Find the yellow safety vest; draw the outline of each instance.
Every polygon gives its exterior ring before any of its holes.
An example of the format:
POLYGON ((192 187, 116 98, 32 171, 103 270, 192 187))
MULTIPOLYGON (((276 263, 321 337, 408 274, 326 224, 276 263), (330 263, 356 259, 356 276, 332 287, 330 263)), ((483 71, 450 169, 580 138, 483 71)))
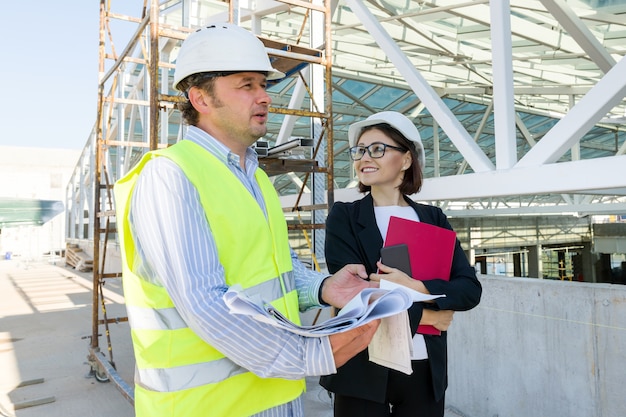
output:
POLYGON ((293 400, 303 393, 306 381, 274 378, 261 378, 235 364, 195 334, 181 318, 164 288, 149 282, 134 274, 132 268, 136 251, 128 219, 131 194, 138 175, 147 161, 158 156, 168 157, 178 165, 197 189, 217 246, 220 261, 224 267, 227 285, 240 284, 249 294, 258 294, 293 321, 299 323, 298 299, 293 276, 286 224, 276 192, 265 173, 259 169, 254 173, 265 200, 267 219, 254 198, 228 167, 202 147, 185 139, 170 148, 147 153, 133 170, 115 184, 116 214, 122 254, 124 295, 130 324, 137 369, 134 398, 136 415, 143 417, 187 417, 202 416, 245 417, 293 400))

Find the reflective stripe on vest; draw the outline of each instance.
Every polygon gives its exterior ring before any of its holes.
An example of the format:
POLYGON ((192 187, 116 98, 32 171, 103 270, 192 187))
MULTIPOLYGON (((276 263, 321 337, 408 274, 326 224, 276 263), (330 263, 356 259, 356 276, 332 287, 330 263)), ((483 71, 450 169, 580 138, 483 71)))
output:
MULTIPOLYGON (((164 308, 159 309, 138 307, 138 306, 127 305, 126 308, 130 325, 133 329, 156 330, 170 330, 186 328, 187 325, 174 307, 164 308)), ((283 295, 279 278, 275 278, 243 291, 270 303, 283 295)), ((285 284, 290 284, 288 291, 293 291, 294 280, 291 277, 294 273, 291 271, 283 275, 285 284)))
POLYGON ((248 371, 233 362, 227 358, 217 360, 206 363, 190 365, 173 368, 137 369, 139 379, 139 383, 142 387, 153 391, 162 392, 173 392, 195 387, 211 384, 218 383, 226 379, 225 377, 231 377, 238 374, 242 374, 248 371))

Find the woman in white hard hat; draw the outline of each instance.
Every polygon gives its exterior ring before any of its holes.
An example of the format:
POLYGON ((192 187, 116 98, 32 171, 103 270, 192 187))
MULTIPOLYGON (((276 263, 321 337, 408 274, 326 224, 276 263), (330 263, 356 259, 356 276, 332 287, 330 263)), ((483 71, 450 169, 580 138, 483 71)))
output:
POLYGON ((446 333, 455 311, 469 310, 479 303, 482 291, 481 286, 458 241, 455 246, 449 281, 444 278, 425 281, 414 280, 399 270, 379 263, 380 253, 391 216, 424 222, 452 229, 444 214, 438 207, 415 203, 409 196, 418 192, 422 184, 422 171, 425 161, 424 149, 419 133, 413 123, 401 113, 386 111, 375 114, 349 127, 350 156, 359 180, 359 191, 368 194, 361 199, 350 203, 338 202, 333 205, 327 218, 325 248, 327 265, 330 272, 336 271, 348 264, 361 263, 365 265, 371 280, 378 281, 382 278, 407 286, 426 294, 446 294, 432 304, 416 303, 408 310, 413 339, 412 375, 406 374, 369 361, 367 350, 357 355, 340 368, 336 374, 322 377, 320 381, 321 385, 335 394, 334 417, 411 417, 416 416, 435 417, 444 415, 444 396, 447 385, 446 333), (416 334, 419 324, 431 325, 441 331, 440 336, 416 334))
POLYGON ((183 140, 169 148, 148 153, 115 187, 117 217, 122 249, 124 291, 137 367, 134 396, 135 414, 139 417, 286 417, 303 416, 304 377, 331 373, 368 344, 379 323, 373 322, 339 335, 317 338, 300 336, 257 321, 248 316, 231 314, 222 297, 229 288, 236 285, 249 297, 267 302, 294 322, 299 322, 299 311, 327 304, 342 306, 359 291, 375 284, 367 282, 363 265, 350 265, 331 276, 308 270, 289 247, 286 223, 278 198, 268 176, 258 168, 258 158, 251 145, 265 133, 270 99, 266 91, 267 80, 284 76, 272 67, 261 40, 236 25, 220 24, 199 29, 185 40, 178 55, 173 86, 185 94, 187 101, 180 107, 189 126, 183 140))

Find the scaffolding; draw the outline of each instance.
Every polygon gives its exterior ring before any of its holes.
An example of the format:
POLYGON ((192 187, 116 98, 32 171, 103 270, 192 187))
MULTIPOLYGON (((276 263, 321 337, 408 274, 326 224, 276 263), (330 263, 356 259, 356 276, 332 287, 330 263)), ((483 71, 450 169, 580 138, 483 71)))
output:
MULTIPOLYGON (((281 132, 271 132, 256 144, 261 166, 273 180, 285 175, 299 188, 293 207, 285 208, 290 237, 304 236, 309 251, 311 268, 321 269, 316 256, 324 247, 314 242, 323 241, 324 219, 333 200, 333 129, 331 83, 330 0, 318 2, 283 1, 291 15, 290 25, 299 27, 296 35, 278 39, 264 38, 260 15, 247 20, 237 1, 229 3, 193 0, 171 1, 145 0, 132 5, 139 8, 139 14, 121 13, 113 9, 113 0, 100 0, 99 72, 97 120, 68 188, 67 203, 67 241, 91 242, 93 254, 92 326, 89 345, 88 361, 91 373, 101 382, 110 381, 134 405, 133 387, 119 375, 115 366, 109 326, 128 321, 128 317, 108 317, 103 291, 104 285, 111 280, 121 280, 121 264, 113 259, 119 248, 116 230, 113 184, 134 166, 146 152, 172 145, 183 137, 184 127, 176 105, 182 98, 172 88, 174 63, 180 45, 190 32, 203 25, 226 21, 244 26, 243 19, 265 45, 274 67, 287 74, 286 80, 276 83, 275 88, 291 88, 300 93, 286 105, 272 105, 269 116, 282 119, 281 132), (308 123, 311 137, 291 137, 291 130, 296 123, 308 123), (302 198, 305 192, 312 194, 308 202, 302 198), (122 50, 117 50, 121 38, 122 50)), ((279 20, 271 16, 285 12, 280 8, 263 16, 263 24, 271 25, 279 20)), ((131 2, 117 2, 117 6, 128 9, 131 2)), ((303 257, 303 247, 297 252, 303 257)))
MULTIPOLYGON (((470 249, 511 253, 511 257, 527 254, 539 265, 544 242, 561 245, 588 244, 589 225, 544 225, 545 215, 535 224, 532 219, 513 217, 521 213, 554 213, 569 208, 579 214, 623 212, 623 197, 611 195, 623 188, 623 177, 615 174, 623 169, 623 132, 618 128, 596 130, 590 136, 604 138, 597 142, 585 137, 579 150, 566 135, 553 135, 550 143, 570 146, 572 160, 555 163, 527 164, 520 169, 471 174, 459 183, 450 172, 463 173, 469 166, 462 153, 446 151, 439 142, 439 128, 450 130, 453 118, 434 115, 431 109, 444 109, 439 106, 427 106, 412 98, 414 87, 425 88, 426 81, 406 84, 407 75, 415 79, 419 69, 409 66, 398 72, 395 64, 372 54, 379 48, 394 52, 393 40, 403 46, 402 52, 425 68, 437 68, 450 81, 461 67, 475 72, 478 64, 490 66, 490 59, 451 66, 448 61, 464 63, 473 54, 451 54, 445 48, 408 42, 405 34, 415 32, 418 22, 411 23, 408 15, 398 20, 399 9, 414 15, 410 2, 379 20, 388 25, 400 25, 389 40, 381 30, 372 42, 372 31, 354 26, 357 18, 342 8, 336 30, 349 34, 349 48, 340 49, 335 76, 342 73, 342 79, 331 88, 331 2, 290 0, 254 4, 255 11, 240 7, 238 1, 198 0, 100 1, 100 40, 97 120, 68 188, 66 209, 68 241, 88 242, 93 252, 93 319, 89 358, 95 377, 105 381, 116 377, 108 327, 126 318, 108 318, 101 288, 107 281, 120 279, 119 267, 113 260, 117 242, 112 185, 149 150, 170 146, 182 138, 183 128, 176 104, 180 99, 170 87, 174 64, 180 43, 193 28, 226 20, 245 26, 263 40, 277 68, 290 75, 287 80, 270 88, 275 98, 270 117, 273 125, 281 125, 256 145, 260 154, 267 152, 260 162, 279 188, 287 182, 295 192, 294 203, 284 209, 290 229, 290 238, 301 257, 310 256, 311 267, 316 267, 323 241, 323 219, 334 198, 334 176, 352 169, 345 152, 334 168, 333 142, 346 148, 345 127, 366 112, 388 109, 403 103, 402 111, 416 113, 425 108, 430 110, 417 118, 421 132, 433 130, 432 139, 424 136, 428 157, 434 160, 433 186, 419 193, 422 200, 446 201, 444 208, 455 207, 450 221, 464 224, 454 229, 470 249), (403 95, 377 105, 368 105, 367 98, 390 86, 403 95), (360 94, 360 78, 382 83, 360 94), (332 108, 331 90, 344 94, 348 99, 332 108), (102 352, 99 337, 105 337, 109 356, 102 352), (474 178, 475 189, 464 186, 466 178, 474 178), (333 140, 333 115, 336 115, 338 132, 333 140), (506 214, 509 218, 504 225, 496 216, 506 214), (599 199, 592 198, 591 192, 607 193, 599 199), (509 175, 524 175, 524 182, 509 175), (354 90, 347 87, 350 83, 359 84, 354 90), (471 192, 490 198, 472 197, 471 192), (533 195, 535 190, 546 198, 533 195), (302 134, 304 124, 309 133, 302 134)), ((478 36, 450 22, 460 19, 485 28, 481 33, 489 33, 490 22, 470 13, 467 7, 452 8, 429 3, 416 19, 440 30, 461 46, 478 36)), ((465 126, 482 148, 494 150, 494 135, 484 133, 492 130, 492 106, 454 100, 464 99, 468 75, 461 71, 460 82, 445 101, 459 107, 454 114, 468 113, 465 126)), ((536 163, 548 154, 536 150, 534 138, 550 134, 547 124, 555 122, 540 117, 533 108, 518 121, 524 137, 520 155, 531 149, 536 163)), ((598 106, 617 102, 616 90, 623 85, 616 76, 600 85, 608 100, 584 100, 586 114, 599 114, 598 106)), ((605 37, 617 46, 620 25, 611 13, 587 21, 599 22, 594 32, 608 27, 605 37)), ((589 88, 588 80, 600 80, 594 67, 581 85, 562 84, 571 93, 558 95, 573 100, 589 88)), ((570 22, 571 13, 558 13, 552 25, 560 42, 548 47, 557 51, 564 34, 557 21, 570 22)), ((371 24, 376 22, 364 3, 348 1, 349 9, 361 11, 371 24)), ((582 132, 573 116, 557 124, 582 132)), ((608 253, 598 268, 609 274, 613 265, 608 253)), ((524 43, 517 54, 526 69, 528 46, 524 43)), ((589 47, 589 37, 579 33, 572 39, 589 47)), ((610 236, 604 236, 602 248, 620 244, 610 236)), ((543 20, 531 23, 539 32, 547 31, 543 20)), ((544 52, 543 42, 537 42, 538 60, 544 52)), ((492 90, 490 82, 471 94, 492 90)), ((606 45, 613 54, 624 55, 619 48, 606 45)), ((513 33, 528 33, 528 22, 513 33)), ((518 6, 515 15, 524 15, 527 10, 518 6)), ((540 91, 553 80, 530 89, 540 91)), ((341 186, 354 178, 345 174, 341 186)), ((542 101, 549 102, 546 96, 532 93, 542 101)), ((492 74, 491 68, 479 70, 483 74, 492 74)), ((469 152, 467 156, 478 156, 483 152, 469 152)), ((132 400, 132 391, 121 388, 132 400)), ((563 64, 551 57, 542 66, 552 61, 563 64)), ((442 136, 442 145, 451 140, 442 136)), ((488 42, 480 41, 481 51, 488 42)))

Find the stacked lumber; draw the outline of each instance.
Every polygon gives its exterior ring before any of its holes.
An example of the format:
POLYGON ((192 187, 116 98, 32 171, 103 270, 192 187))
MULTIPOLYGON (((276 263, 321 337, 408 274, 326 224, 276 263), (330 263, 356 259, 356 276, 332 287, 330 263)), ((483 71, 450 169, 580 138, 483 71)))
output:
POLYGON ((82 272, 89 272, 93 270, 93 260, 86 254, 83 251, 77 244, 68 243, 66 244, 65 259, 65 266, 71 266, 75 269, 82 272))

